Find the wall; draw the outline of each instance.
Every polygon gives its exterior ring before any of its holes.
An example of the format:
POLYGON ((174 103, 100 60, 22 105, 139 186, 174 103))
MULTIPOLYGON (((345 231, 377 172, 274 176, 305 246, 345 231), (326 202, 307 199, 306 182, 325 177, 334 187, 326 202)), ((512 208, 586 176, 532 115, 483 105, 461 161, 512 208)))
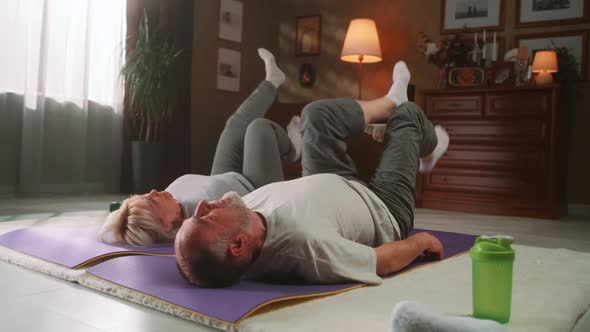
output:
POLYGON ((274 3, 279 33, 278 46, 281 64, 288 76, 285 88, 281 90, 279 101, 284 102, 306 102, 320 98, 331 98, 347 96, 357 96, 358 87, 357 68, 356 64, 342 62, 339 58, 349 21, 353 18, 364 17, 375 19, 380 38, 383 61, 375 64, 366 64, 363 68, 363 98, 371 98, 384 95, 388 90, 391 83, 391 71, 395 62, 401 59, 405 60, 412 72, 412 81, 419 87, 431 87, 437 70, 431 65, 425 65, 422 57, 417 51, 416 37, 421 30, 433 36, 438 30, 438 5, 437 1, 390 1, 384 0, 372 1, 370 5, 361 1, 343 0, 336 2, 325 0, 282 0, 274 3), (296 16, 314 15, 322 14, 322 43, 320 56, 298 57, 294 56, 296 16), (317 71, 317 81, 313 89, 302 89, 297 82, 299 66, 305 62, 314 64, 317 71))
POLYGON ((272 43, 276 38, 276 31, 268 19, 272 16, 269 10, 270 1, 256 0, 243 1, 244 5, 244 13, 242 43, 237 43, 218 39, 219 23, 219 1, 203 0, 195 0, 194 5, 193 53, 192 70, 191 99, 191 172, 199 174, 209 174, 217 142, 226 120, 264 77, 264 65, 257 53, 257 47, 265 47, 273 51, 272 43), (216 74, 218 47, 230 48, 241 52, 241 72, 240 93, 235 93, 216 90, 216 74))
MULTIPOLYGON (((284 68, 289 78, 279 96, 279 100, 286 103, 305 102, 319 98, 330 98, 346 96, 356 96, 357 86, 356 64, 340 62, 339 56, 348 24, 349 18, 366 17, 375 19, 379 32, 383 58, 381 63, 364 65, 363 98, 379 97, 386 93, 391 83, 391 70, 395 61, 402 59, 406 61, 412 73, 412 82, 416 85, 418 90, 435 87, 437 72, 435 66, 426 63, 422 55, 416 51, 419 32, 424 32, 436 41, 440 35, 440 1, 402 1, 376 0, 369 3, 360 1, 342 0, 337 2, 326 0, 283 0, 272 2, 272 8, 278 31, 277 45, 280 65, 284 68), (294 56, 296 16, 309 15, 322 14, 322 47, 320 56, 298 57, 294 56), (303 89, 297 84, 298 67, 305 62, 316 65, 318 78, 313 89, 303 89)), ((585 129, 590 120, 590 84, 585 84, 583 97, 578 100, 576 109, 561 110, 567 112, 568 128, 564 134, 568 137, 569 150, 566 183, 567 203, 590 205, 590 153, 586 143, 590 141, 590 131, 585 129)), ((514 47, 513 39, 516 34, 540 32, 552 32, 589 29, 589 24, 520 29, 515 28, 515 1, 504 1, 505 29, 498 36, 505 39, 507 49, 514 47)), ((420 103, 421 99, 419 94, 416 99, 420 103)))

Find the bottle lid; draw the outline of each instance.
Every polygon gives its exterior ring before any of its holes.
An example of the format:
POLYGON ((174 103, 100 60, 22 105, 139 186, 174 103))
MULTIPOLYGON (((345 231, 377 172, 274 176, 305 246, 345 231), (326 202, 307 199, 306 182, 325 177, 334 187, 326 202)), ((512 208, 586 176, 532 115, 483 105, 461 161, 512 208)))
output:
POLYGON ((121 204, 120 202, 111 202, 109 206, 109 211, 112 212, 118 210, 120 208, 121 204))
POLYGON ((483 235, 478 238, 470 251, 471 257, 475 260, 502 261, 513 261, 515 256, 514 251, 511 246, 514 240, 513 236, 503 235, 497 235, 491 236, 483 235))

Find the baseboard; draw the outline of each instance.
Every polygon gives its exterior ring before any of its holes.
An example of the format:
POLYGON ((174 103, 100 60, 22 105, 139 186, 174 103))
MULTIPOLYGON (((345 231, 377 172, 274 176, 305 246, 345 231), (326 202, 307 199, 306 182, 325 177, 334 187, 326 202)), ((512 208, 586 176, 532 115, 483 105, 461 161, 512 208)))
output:
POLYGON ((105 185, 102 183, 80 183, 78 184, 44 184, 40 185, 40 192, 43 193, 100 193, 105 192, 105 185))
POLYGON ((3 196, 8 195, 12 196, 14 194, 16 187, 13 185, 0 185, 0 195, 3 196))
POLYGON ((568 204, 568 216, 569 216, 590 217, 590 205, 586 204, 568 204))

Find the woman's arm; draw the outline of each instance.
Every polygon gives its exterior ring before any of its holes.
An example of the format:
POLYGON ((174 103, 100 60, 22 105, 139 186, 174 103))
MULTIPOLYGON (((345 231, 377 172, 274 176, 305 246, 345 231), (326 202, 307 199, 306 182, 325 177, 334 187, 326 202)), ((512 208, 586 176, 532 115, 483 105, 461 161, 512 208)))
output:
POLYGON ((422 252, 427 251, 435 254, 439 258, 443 258, 443 248, 442 244, 437 238, 427 232, 422 232, 411 236, 404 240, 386 243, 374 249, 377 256, 377 275, 383 277, 398 271, 410 264, 415 258, 419 256, 422 252))

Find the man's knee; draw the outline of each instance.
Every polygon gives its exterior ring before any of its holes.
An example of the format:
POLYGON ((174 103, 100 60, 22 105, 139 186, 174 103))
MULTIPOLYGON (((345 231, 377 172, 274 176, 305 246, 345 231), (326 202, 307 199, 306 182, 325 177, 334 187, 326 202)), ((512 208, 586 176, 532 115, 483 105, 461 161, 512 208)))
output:
POLYGON ((323 100, 319 100, 308 104, 303 108, 301 115, 301 126, 302 130, 303 130, 312 126, 316 126, 323 123, 326 119, 328 115, 329 109, 327 106, 327 102, 323 100))

